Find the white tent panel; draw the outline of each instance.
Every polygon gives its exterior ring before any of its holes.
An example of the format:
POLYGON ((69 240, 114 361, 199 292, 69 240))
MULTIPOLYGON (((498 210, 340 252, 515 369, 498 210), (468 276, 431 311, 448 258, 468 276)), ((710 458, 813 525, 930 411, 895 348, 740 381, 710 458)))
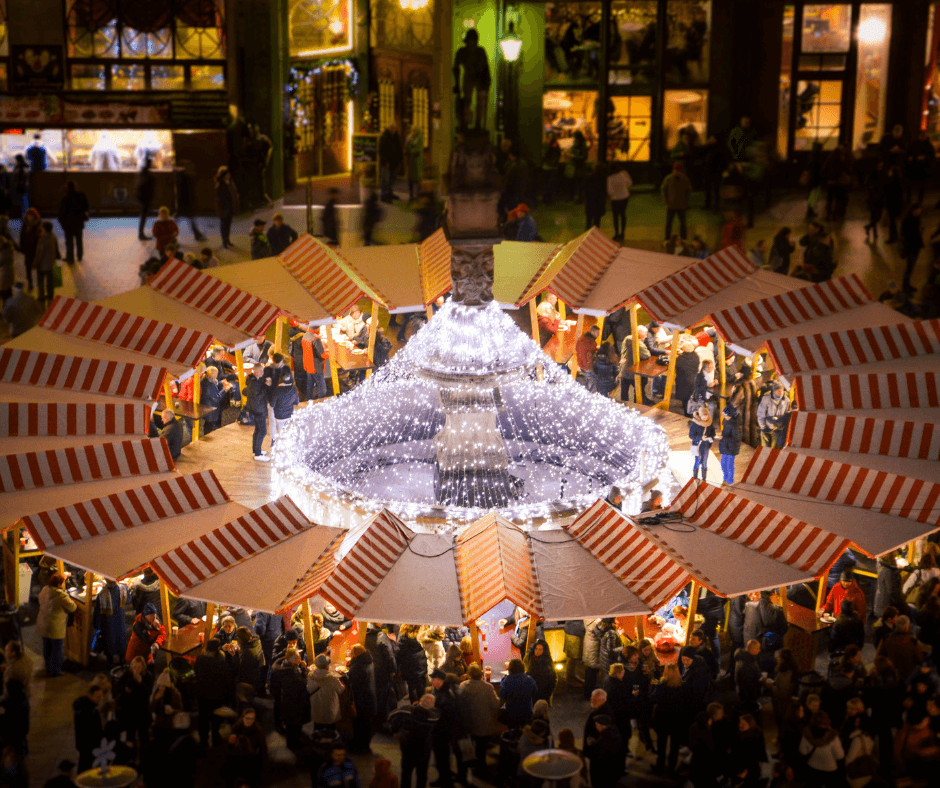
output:
POLYGON ((658 252, 625 247, 615 256, 613 261, 585 301, 583 307, 578 312, 596 316, 605 315, 631 300, 636 294, 698 261, 689 258, 658 252))
POLYGON ((272 257, 206 269, 205 273, 236 287, 277 306, 301 322, 330 320, 332 317, 327 311, 284 267, 276 257, 272 257))

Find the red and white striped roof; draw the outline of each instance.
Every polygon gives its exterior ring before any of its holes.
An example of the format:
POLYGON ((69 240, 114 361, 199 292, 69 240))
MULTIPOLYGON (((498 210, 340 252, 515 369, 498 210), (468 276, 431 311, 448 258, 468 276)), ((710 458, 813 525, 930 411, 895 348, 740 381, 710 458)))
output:
POLYGON ((851 541, 766 506, 754 502, 693 478, 683 489, 671 505, 670 510, 681 512, 689 523, 738 543, 777 561, 817 577, 827 570, 849 545, 851 541))
POLYGON ((673 323, 680 315, 756 271, 754 266, 742 252, 735 247, 729 247, 691 265, 636 294, 635 298, 652 317, 660 322, 673 323))
POLYGON ((285 611, 294 607, 303 601, 320 593, 324 584, 336 568, 339 560, 339 551, 344 541, 346 533, 339 533, 333 539, 325 550, 309 568, 284 598, 276 612, 285 611))
POLYGON ((387 301, 366 278, 338 253, 310 235, 305 233, 278 257, 279 261, 305 289, 332 315, 338 317, 365 296, 387 306, 387 301))
POLYGON ((425 305, 431 304, 439 297, 450 291, 452 285, 451 280, 451 266, 452 248, 444 233, 443 229, 439 229, 425 240, 418 247, 419 268, 421 283, 425 305))
POLYGON ((940 525, 940 484, 805 455, 793 451, 762 448, 755 452, 742 480, 744 484, 773 489, 830 503, 908 519, 934 526, 940 525))
POLYGON ((0 456, 0 493, 60 486, 85 482, 173 471, 174 466, 164 439, 140 439, 123 441, 73 448, 0 456))
POLYGON ((0 437, 96 436, 141 434, 146 433, 150 417, 150 406, 144 403, 107 404, 57 403, 30 403, 10 402, 0 404, 0 437))
POLYGON ((178 301, 198 311, 208 315, 245 334, 247 338, 263 334, 279 315, 281 311, 278 307, 242 290, 224 282, 179 260, 173 260, 164 265, 158 273, 149 283, 149 287, 163 295, 178 301))
POLYGON ((408 546, 413 536, 412 531, 397 517, 387 510, 383 510, 348 532, 339 549, 340 559, 334 570, 320 588, 320 594, 348 617, 354 619, 359 608, 369 597, 408 546))
POLYGON ((643 528, 639 527, 604 500, 598 500, 565 528, 583 546, 653 611, 671 598, 689 582, 691 578, 685 567, 643 528))
POLYGON ((776 339, 768 342, 768 350, 776 368, 781 375, 840 367, 848 367, 897 359, 940 354, 940 320, 932 320, 862 328, 776 339))
POLYGON ((794 378, 797 399, 800 409, 808 411, 846 410, 873 410, 907 408, 940 408, 940 372, 910 372, 831 375, 801 375, 794 378))
POLYGON ((590 230, 565 244, 554 254, 548 257, 518 300, 517 305, 524 304, 549 288, 565 303, 570 305, 575 310, 582 306, 613 261, 621 247, 596 228, 590 230))
POLYGON ((872 299, 859 278, 855 274, 816 284, 714 313, 711 317, 717 330, 727 342, 739 345, 747 340, 870 303, 872 299))
POLYGON ((101 343, 193 368, 202 359, 212 342, 211 335, 183 327, 149 319, 71 298, 57 296, 41 320, 40 326, 51 331, 101 343))
POLYGON ((506 599, 539 618, 545 617, 531 553, 526 535, 520 528, 492 512, 471 525, 457 536, 455 555, 464 621, 473 621, 506 599))
POLYGON ((46 551, 63 545, 145 525, 160 520, 202 510, 229 501, 228 496, 211 470, 195 474, 179 476, 92 500, 77 503, 24 517, 23 523, 41 550, 46 551))
POLYGON ((43 387, 142 400, 153 400, 161 389, 165 374, 164 370, 158 367, 67 356, 43 352, 0 348, 0 383, 4 383, 43 387))
POLYGON ((150 565, 176 594, 184 595, 196 585, 217 574, 302 531, 309 526, 307 519, 288 496, 284 496, 156 558, 150 565))
POLYGON ((933 423, 837 415, 814 412, 796 411, 792 416, 787 446, 799 449, 817 449, 868 455, 940 461, 940 425, 933 423))

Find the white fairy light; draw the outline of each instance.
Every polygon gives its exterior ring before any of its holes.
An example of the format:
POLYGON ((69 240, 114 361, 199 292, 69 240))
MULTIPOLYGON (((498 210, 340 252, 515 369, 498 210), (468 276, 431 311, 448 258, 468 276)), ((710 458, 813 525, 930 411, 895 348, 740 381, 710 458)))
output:
POLYGON ((426 530, 451 530, 494 510, 524 527, 562 523, 617 485, 624 493, 625 510, 639 511, 642 486, 666 472, 669 451, 665 433, 658 425, 606 397, 589 393, 539 349, 494 302, 485 307, 469 307, 447 302, 427 325, 385 366, 353 391, 299 411, 278 437, 274 459, 280 493, 289 493, 310 518, 322 523, 347 527, 385 506, 410 524, 426 530))

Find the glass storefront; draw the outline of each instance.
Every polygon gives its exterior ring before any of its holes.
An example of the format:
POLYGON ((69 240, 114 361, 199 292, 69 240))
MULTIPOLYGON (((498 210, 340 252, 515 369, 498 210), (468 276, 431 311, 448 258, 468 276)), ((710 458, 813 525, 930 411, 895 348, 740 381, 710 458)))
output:
POLYGON ((24 152, 33 142, 34 133, 41 133, 41 141, 47 152, 47 170, 57 170, 103 172, 112 171, 135 172, 140 169, 146 156, 150 155, 153 170, 171 170, 174 163, 174 150, 172 132, 168 130, 80 129, 67 130, 57 129, 27 129, 22 133, 0 133, 0 158, 8 169, 12 168, 16 155, 24 152))
POLYGON ((888 58, 891 30, 891 4, 866 4, 861 6, 857 31, 858 43, 855 106, 853 129, 853 149, 861 149, 869 144, 878 142, 884 129, 885 116, 888 58))

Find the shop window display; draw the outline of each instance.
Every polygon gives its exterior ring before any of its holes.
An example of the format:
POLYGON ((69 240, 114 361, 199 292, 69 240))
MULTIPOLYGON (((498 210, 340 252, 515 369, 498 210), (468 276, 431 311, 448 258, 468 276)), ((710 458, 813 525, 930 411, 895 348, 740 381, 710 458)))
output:
POLYGON ((77 171, 136 171, 140 169, 146 156, 150 155, 153 170, 170 170, 173 165, 173 150, 172 133, 168 130, 103 130, 83 129, 65 131, 67 151, 67 169, 77 171))
POLYGON ((691 149, 702 143, 707 137, 708 90, 672 90, 665 92, 663 108, 663 132, 666 151, 672 152, 681 144, 691 149))
POLYGON ((342 52, 351 50, 354 44, 350 16, 349 0, 290 0, 288 7, 289 43, 290 56, 303 57, 342 52))
POLYGON ((9 171, 15 166, 15 155, 20 154, 25 154, 26 149, 33 144, 35 134, 41 134, 40 144, 46 149, 48 170, 62 170, 65 162, 64 149, 64 133, 60 130, 23 129, 22 133, 0 132, 0 161, 9 171))
MULTIPOLYGON (((579 145, 578 133, 583 138, 587 151, 587 161, 596 161, 598 94, 594 91, 550 91, 543 96, 543 136, 546 140, 549 133, 553 133, 559 142, 563 156, 579 145)), ((608 99, 607 116, 608 160, 631 161, 648 161, 650 157, 650 145, 652 100, 650 96, 615 96, 608 99)))
POLYGON ((597 83, 600 79, 601 4, 595 3, 546 3, 545 54, 545 81, 550 83, 583 84, 597 83))
POLYGON ((657 0, 635 0, 631 2, 613 2, 611 10, 613 24, 608 45, 609 51, 608 55, 610 68, 608 78, 609 84, 629 84, 649 82, 652 78, 656 60, 656 34, 657 0))
POLYGON ((608 106, 608 160, 639 162, 649 161, 651 154, 652 114, 652 98, 648 96, 617 96, 610 99, 612 106, 608 106))
POLYGON ((145 89, 145 75, 143 67, 138 65, 113 65, 111 68, 111 86, 113 90, 136 91, 145 89))
POLYGON ((843 70, 847 62, 847 55, 851 40, 851 6, 847 4, 820 4, 804 6, 799 61, 799 70, 843 70))
POLYGON ((370 9, 372 44, 377 47, 402 52, 411 52, 427 55, 433 47, 434 17, 435 9, 433 0, 374 0, 370 0, 370 9))
POLYGON ((185 88, 185 70, 183 66, 152 66, 150 70, 151 90, 181 90, 185 88))
POLYGON ((106 66, 98 64, 79 64, 70 66, 70 81, 69 85, 72 90, 80 90, 103 91, 106 89, 106 66))
POLYGON ((840 138, 843 82, 836 80, 824 80, 822 81, 799 81, 797 88, 797 118, 794 145, 796 150, 810 151, 815 143, 820 143, 823 150, 833 150, 838 146, 840 138))
POLYGON ((940 3, 932 3, 929 10, 927 38, 926 65, 926 75, 922 109, 925 126, 931 139, 935 145, 940 144, 940 66, 940 3))
POLYGON ((891 4, 863 4, 860 9, 857 37, 858 41, 855 110, 853 129, 853 149, 861 149, 872 143, 878 143, 884 131, 889 48, 891 29, 891 4))
POLYGON ((667 34, 665 60, 663 70, 667 82, 675 84, 685 84, 706 82, 709 77, 709 67, 711 24, 711 0, 669 0, 667 7, 667 34))
POLYGON ((225 86, 223 66, 207 65, 191 66, 191 81, 190 85, 193 90, 210 90, 223 89, 225 86))

